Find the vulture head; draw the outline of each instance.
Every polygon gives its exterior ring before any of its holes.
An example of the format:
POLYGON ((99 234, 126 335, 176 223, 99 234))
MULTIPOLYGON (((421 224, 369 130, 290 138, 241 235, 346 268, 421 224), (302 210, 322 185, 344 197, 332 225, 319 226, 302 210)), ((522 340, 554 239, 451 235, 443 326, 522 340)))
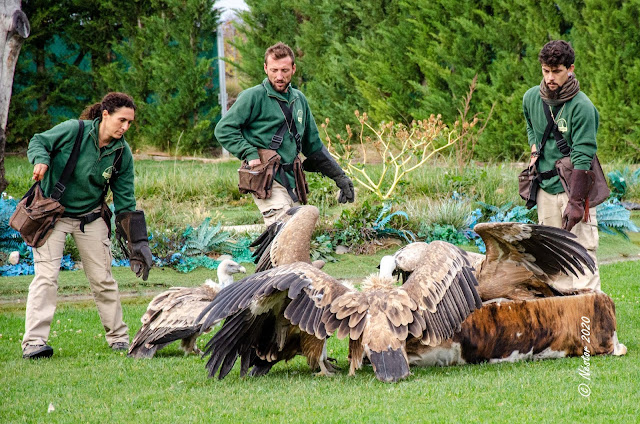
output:
POLYGON ((234 281, 233 275, 237 273, 246 273, 246 269, 234 261, 229 259, 224 259, 219 265, 217 269, 217 274, 218 282, 222 288, 230 284, 234 281))

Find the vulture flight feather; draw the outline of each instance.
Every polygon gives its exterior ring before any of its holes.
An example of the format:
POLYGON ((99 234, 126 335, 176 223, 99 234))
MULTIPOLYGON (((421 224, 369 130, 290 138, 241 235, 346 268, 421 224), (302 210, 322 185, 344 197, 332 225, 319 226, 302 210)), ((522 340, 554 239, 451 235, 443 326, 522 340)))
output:
POLYGON ((139 358, 152 358, 158 350, 177 340, 181 340, 181 348, 187 353, 202 354, 196 345, 196 340, 199 335, 208 331, 212 327, 202 327, 201 323, 196 319, 204 308, 212 301, 223 287, 233 283, 233 274, 246 272, 245 268, 231 260, 227 259, 219 264, 217 271, 219 284, 209 280, 199 287, 174 287, 159 294, 152 299, 145 313, 141 318, 142 326, 134 337, 129 349, 128 356, 139 358))
MULTIPOLYGON (((478 291, 483 301, 500 298, 516 300, 524 300, 574 293, 562 293, 553 287, 553 281, 562 274, 572 274, 577 276, 585 273, 585 269, 595 272, 595 263, 586 250, 576 239, 574 234, 558 228, 534 224, 514 223, 482 223, 475 226, 474 230, 482 239, 486 246, 486 255, 469 252, 463 252, 468 261, 475 269, 474 273, 478 283, 478 291)), ((380 276, 390 276, 395 273, 402 274, 404 279, 420 265, 427 251, 427 243, 418 242, 410 244, 400 249, 394 255, 382 258, 380 266, 380 276)))
POLYGON ((444 242, 433 242, 428 247, 429 253, 403 286, 394 285, 392 279, 373 276, 364 282, 361 291, 346 286, 325 273, 308 264, 300 262, 282 266, 250 276, 222 290, 202 314, 203 327, 211 326, 224 319, 224 324, 208 343, 204 354, 212 355, 206 365, 210 376, 226 377, 239 356, 241 360, 240 374, 263 375, 278 361, 291 359, 298 354, 304 355, 311 369, 320 367, 322 374, 331 374, 333 369, 326 356, 326 338, 334 333, 339 338, 349 337, 350 376, 360 367, 365 355, 369 358, 377 378, 385 382, 393 382, 406 377, 410 374, 405 346, 408 338, 416 338, 426 345, 436 345, 451 337, 470 313, 482 305, 475 288, 477 283, 468 260, 459 248, 444 242))

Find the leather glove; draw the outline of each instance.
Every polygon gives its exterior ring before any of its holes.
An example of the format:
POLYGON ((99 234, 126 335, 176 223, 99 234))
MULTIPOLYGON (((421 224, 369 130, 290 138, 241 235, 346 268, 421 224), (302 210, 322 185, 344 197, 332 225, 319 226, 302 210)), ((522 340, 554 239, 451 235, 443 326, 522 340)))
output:
POLYGON ((148 242, 148 238, 145 219, 143 211, 138 210, 131 212, 122 212, 116 216, 116 239, 125 253, 129 256, 130 266, 133 272, 139 277, 146 281, 152 264, 152 257, 148 242))
POLYGON ((148 279, 148 275, 153 263, 152 260, 152 255, 149 246, 148 241, 138 242, 132 243, 130 262, 130 267, 137 277, 142 278, 144 282, 148 279))
POLYGON ((593 171, 578 170, 574 168, 569 183, 569 202, 562 215, 562 221, 563 229, 570 231, 575 225, 583 220, 588 220, 589 213, 588 194, 594 182, 594 175, 593 171))
POLYGON ((344 173, 343 175, 335 178, 334 180, 337 186, 340 190, 338 197, 338 203, 346 203, 348 202, 353 203, 355 199, 354 187, 352 181, 344 173))
POLYGON ((308 172, 318 172, 334 180, 337 186, 340 190, 338 197, 338 203, 354 202, 355 198, 355 193, 353 184, 351 180, 344 172, 340 166, 336 161, 329 153, 325 146, 323 148, 307 157, 303 163, 303 169, 308 172))

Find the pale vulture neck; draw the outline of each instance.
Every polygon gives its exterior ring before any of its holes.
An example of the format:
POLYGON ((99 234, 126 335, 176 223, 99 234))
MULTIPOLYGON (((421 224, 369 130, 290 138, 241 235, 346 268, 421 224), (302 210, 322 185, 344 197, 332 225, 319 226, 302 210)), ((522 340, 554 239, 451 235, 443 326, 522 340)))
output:
POLYGON ((224 287, 232 283, 233 283, 234 279, 233 280, 233 275, 227 273, 226 271, 226 267, 218 267, 217 274, 218 279, 218 283, 223 287, 224 287))

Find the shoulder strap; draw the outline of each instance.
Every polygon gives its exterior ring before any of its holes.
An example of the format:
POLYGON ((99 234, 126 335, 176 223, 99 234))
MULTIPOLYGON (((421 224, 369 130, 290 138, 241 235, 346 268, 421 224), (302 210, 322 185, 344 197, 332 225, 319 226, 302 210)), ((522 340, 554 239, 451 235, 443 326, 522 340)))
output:
POLYGON ((78 120, 79 124, 79 128, 74 145, 73 149, 63 171, 59 181, 55 185, 51 193, 50 197, 55 200, 59 201, 66 189, 66 185, 76 166, 79 157, 81 141, 82 143, 84 124, 83 120, 78 120))
POLYGON ((556 123, 553 119, 551 115, 551 111, 550 106, 543 102, 543 108, 548 124, 544 134, 548 135, 550 128, 553 130, 553 134, 556 141, 556 145, 563 156, 568 156, 571 151, 566 141, 562 135, 559 131, 556 123))
POLYGON ((269 148, 272 150, 277 150, 281 145, 284 138, 285 133, 288 132, 289 122, 291 126, 291 135, 293 136, 296 143, 297 152, 299 153, 301 150, 301 138, 297 131, 297 128, 293 119, 291 110, 285 102, 278 99, 275 99, 280 107, 284 115, 285 120, 279 128, 275 135, 273 137, 269 148))

